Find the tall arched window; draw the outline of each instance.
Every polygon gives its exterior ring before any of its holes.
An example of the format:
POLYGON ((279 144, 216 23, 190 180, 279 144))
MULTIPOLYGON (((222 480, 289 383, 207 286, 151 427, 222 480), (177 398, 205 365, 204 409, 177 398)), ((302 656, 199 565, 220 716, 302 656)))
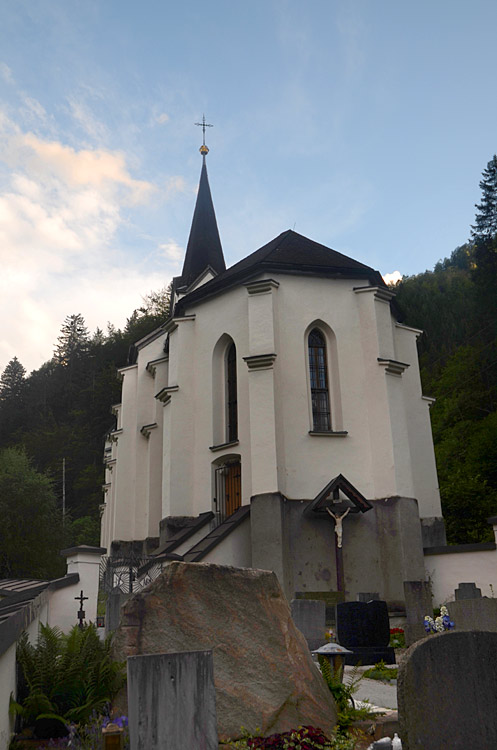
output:
POLYGON ((235 343, 231 343, 226 352, 226 441, 230 442, 238 439, 237 391, 236 349, 235 343))
POLYGON ((328 374, 326 350, 326 342, 323 333, 317 328, 313 328, 309 334, 308 339, 309 370, 312 405, 313 431, 331 431, 331 422, 330 403, 328 383, 328 374))

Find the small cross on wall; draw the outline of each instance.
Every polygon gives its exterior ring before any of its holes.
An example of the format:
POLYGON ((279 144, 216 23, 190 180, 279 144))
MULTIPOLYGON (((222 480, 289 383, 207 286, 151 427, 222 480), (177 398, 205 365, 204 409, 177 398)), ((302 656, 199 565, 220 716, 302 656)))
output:
POLYGON ((83 629, 84 625, 84 621, 86 616, 86 614, 83 608, 83 602, 89 598, 83 595, 83 590, 81 590, 80 595, 73 598, 80 602, 80 607, 77 613, 79 629, 83 629))

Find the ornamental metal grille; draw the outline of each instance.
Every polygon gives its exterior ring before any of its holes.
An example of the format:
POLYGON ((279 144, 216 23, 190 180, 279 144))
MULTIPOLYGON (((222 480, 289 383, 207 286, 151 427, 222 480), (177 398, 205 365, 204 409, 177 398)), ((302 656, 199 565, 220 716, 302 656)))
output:
POLYGON ((107 593, 119 588, 122 593, 132 593, 140 590, 160 575, 166 563, 153 557, 130 557, 124 558, 102 557, 100 564, 100 589, 107 593))
POLYGON ((312 408, 313 426, 313 431, 331 431, 331 418, 328 385, 328 379, 326 353, 326 344, 324 336, 319 329, 313 329, 310 333, 308 339, 309 365, 312 408))
POLYGON ((214 499, 215 515, 215 522, 214 527, 220 525, 223 521, 234 513, 241 505, 241 463, 238 461, 219 466, 215 471, 215 481, 216 495, 214 499))

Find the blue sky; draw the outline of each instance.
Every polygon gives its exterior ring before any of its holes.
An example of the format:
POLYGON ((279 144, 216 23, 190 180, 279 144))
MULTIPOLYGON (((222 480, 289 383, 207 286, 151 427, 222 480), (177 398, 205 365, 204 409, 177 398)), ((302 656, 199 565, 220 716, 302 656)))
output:
POLYGON ((144 295, 163 286, 180 270, 193 210, 200 165, 201 131, 193 125, 205 114, 214 127, 207 132, 209 177, 228 266, 289 227, 387 273, 415 274, 430 268, 468 238, 482 171, 497 149, 497 114, 495 46, 497 3, 491 0, 402 3, 392 0, 217 0, 151 1, 105 0, 16 0, 0 8, 0 371, 15 354, 29 371, 49 358, 65 315, 82 312, 91 330, 110 321, 121 327, 144 295))

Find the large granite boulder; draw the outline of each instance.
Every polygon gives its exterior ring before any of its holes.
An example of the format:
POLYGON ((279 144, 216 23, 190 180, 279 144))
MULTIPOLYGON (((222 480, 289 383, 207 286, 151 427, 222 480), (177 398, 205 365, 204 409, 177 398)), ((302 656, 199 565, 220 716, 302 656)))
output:
POLYGON ((326 684, 312 661, 305 639, 293 623, 289 607, 275 574, 268 571, 228 567, 212 564, 172 562, 161 575, 145 589, 133 595, 123 607, 120 625, 114 634, 113 645, 114 658, 121 659, 134 655, 212 649, 213 653, 219 739, 239 737, 241 726, 254 733, 258 727, 264 735, 288 730, 304 724, 320 727, 329 733, 336 724, 336 707, 326 684))

